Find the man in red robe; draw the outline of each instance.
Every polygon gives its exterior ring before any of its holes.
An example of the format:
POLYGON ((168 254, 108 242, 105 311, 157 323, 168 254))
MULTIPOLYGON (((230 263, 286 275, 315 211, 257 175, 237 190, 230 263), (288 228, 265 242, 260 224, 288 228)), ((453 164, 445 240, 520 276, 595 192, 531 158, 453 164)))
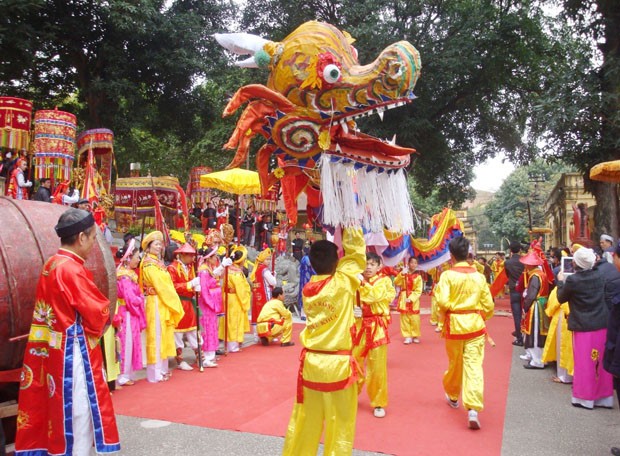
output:
POLYGON ((197 320, 195 309, 195 294, 200 291, 199 279, 196 275, 193 263, 196 255, 196 251, 191 245, 186 243, 181 247, 174 251, 176 258, 168 267, 168 271, 171 277, 176 291, 181 301, 182 306, 185 313, 184 316, 175 328, 176 360, 181 370, 192 370, 192 367, 183 359, 184 337, 196 354, 196 361, 198 362, 197 320))
POLYGON ((96 286, 91 272, 83 266, 96 240, 96 231, 92 214, 82 210, 71 208, 61 215, 55 229, 62 243, 59 251, 45 262, 36 290, 33 319, 24 359, 18 406, 17 431, 14 454, 32 456, 92 454, 93 445, 97 453, 113 453, 120 450, 119 438, 110 394, 103 373, 102 353, 98 342, 110 320, 109 301, 96 286))

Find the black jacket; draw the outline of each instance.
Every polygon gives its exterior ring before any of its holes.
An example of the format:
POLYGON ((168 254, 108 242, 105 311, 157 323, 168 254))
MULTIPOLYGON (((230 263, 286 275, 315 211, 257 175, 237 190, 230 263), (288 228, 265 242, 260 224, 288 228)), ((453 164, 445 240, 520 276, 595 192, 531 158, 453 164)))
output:
POLYGON ((40 186, 37 191, 33 197, 33 200, 46 202, 50 202, 51 200, 51 190, 46 187, 40 186))
POLYGON ((564 282, 560 281, 558 283, 557 297, 560 303, 568 302, 570 311, 568 318, 568 329, 572 331, 579 332, 596 331, 607 327, 608 309, 605 300, 605 278, 599 268, 587 270, 579 270, 575 273, 566 277, 564 282))
POLYGON ((597 264, 596 268, 600 270, 606 279, 605 284, 605 299, 610 312, 609 313, 607 329, 607 336, 603 363, 605 370, 616 376, 620 376, 620 273, 613 264, 609 263, 604 259, 597 264))
POLYGON ((521 255, 513 253, 509 259, 505 261, 504 265, 508 278, 509 292, 516 292, 515 288, 518 281, 524 270, 524 264, 519 261, 521 255))

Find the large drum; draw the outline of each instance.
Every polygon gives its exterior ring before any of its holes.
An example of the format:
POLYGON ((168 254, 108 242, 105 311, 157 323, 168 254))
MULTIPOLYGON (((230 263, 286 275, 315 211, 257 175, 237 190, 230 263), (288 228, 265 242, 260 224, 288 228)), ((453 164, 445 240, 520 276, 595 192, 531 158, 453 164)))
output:
MULTIPOLYGON (((0 212, 2 219, 0 226, 0 381, 5 380, 13 374, 18 374, 22 364, 27 338, 18 338, 28 334, 32 318, 36 285, 44 262, 59 249, 60 243, 54 229, 59 217, 68 208, 60 205, 26 200, 20 201, 0 196, 0 212), (11 341, 14 337, 20 339, 11 341)), ((92 271, 97 287, 111 300, 111 311, 110 315, 114 315, 116 300, 116 279, 115 266, 110 248, 100 232, 98 232, 97 241, 86 262, 86 267, 92 271)))

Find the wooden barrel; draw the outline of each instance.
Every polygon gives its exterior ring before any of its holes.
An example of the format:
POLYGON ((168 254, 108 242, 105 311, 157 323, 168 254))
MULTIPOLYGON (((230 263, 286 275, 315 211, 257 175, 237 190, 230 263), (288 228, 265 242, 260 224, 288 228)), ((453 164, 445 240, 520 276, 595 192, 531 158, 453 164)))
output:
MULTIPOLYGON (((0 212, 2 220, 0 224, 0 382, 8 379, 10 373, 18 373, 23 361, 23 356, 27 340, 24 336, 28 334, 32 319, 36 286, 44 262, 58 250, 61 242, 53 229, 61 215, 68 207, 44 202, 15 200, 7 197, 0 197, 0 212)), ((86 267, 93 272, 96 285, 111 301, 111 309, 110 316, 114 315, 116 303, 116 277, 115 266, 111 250, 98 228, 97 240, 86 262, 86 267)))

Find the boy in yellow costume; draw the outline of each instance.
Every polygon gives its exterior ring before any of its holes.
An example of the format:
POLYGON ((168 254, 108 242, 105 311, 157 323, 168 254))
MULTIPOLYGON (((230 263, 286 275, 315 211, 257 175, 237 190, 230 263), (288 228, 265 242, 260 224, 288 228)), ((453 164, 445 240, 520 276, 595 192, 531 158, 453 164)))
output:
POLYGON ((358 379, 358 387, 360 392, 365 383, 371 405, 374 409, 374 417, 381 418, 385 416, 385 408, 388 402, 387 379, 387 345, 390 341, 387 327, 390 320, 390 304, 394 299, 396 292, 389 277, 380 272, 382 268, 382 260, 377 254, 370 252, 367 256, 367 261, 359 291, 359 306, 354 307, 356 330, 355 345, 353 351, 357 363, 362 367, 366 366, 364 377, 358 379))
POLYGON ((421 334, 420 323, 420 299, 423 289, 423 281, 420 273, 416 270, 418 266, 418 262, 415 257, 411 257, 408 262, 408 268, 404 270, 395 278, 394 285, 400 287, 400 292, 398 300, 398 310, 400 314, 400 325, 401 333, 404 338, 404 344, 419 343, 419 338, 421 334))
POLYGON ((272 298, 265 303, 257 319, 257 331, 263 345, 267 347, 274 338, 281 336, 280 342, 282 347, 295 345, 291 340, 292 334, 292 314, 284 305, 283 300, 283 291, 281 287, 275 287, 272 291, 272 298))
POLYGON ((484 387, 483 370, 484 348, 486 330, 485 321, 493 316, 494 304, 485 277, 467 263, 469 241, 461 236, 451 240, 449 246, 450 254, 455 263, 450 270, 443 272, 435 290, 435 294, 441 319, 444 323, 442 335, 445 339, 445 345, 449 364, 443 378, 443 384, 448 404, 455 409, 459 407, 458 399, 462 392, 463 403, 468 412, 469 429, 481 429, 477 413, 483 409, 483 391, 484 387))
POLYGON ((141 245, 145 253, 140 266, 140 283, 146 297, 146 319, 147 323, 146 332, 147 378, 148 382, 157 382, 169 379, 168 364, 168 358, 176 356, 176 350, 174 338, 174 329, 184 315, 182 304, 172 282, 171 278, 161 258, 163 250, 163 234, 159 231, 153 231, 143 238, 141 245))
POLYGON ((352 352, 352 331, 354 324, 353 310, 356 293, 360 283, 358 276, 364 269, 366 263, 365 246, 362 230, 358 228, 346 228, 343 232, 343 246, 345 254, 338 262, 337 246, 331 242, 323 240, 312 243, 309 255, 311 264, 316 273, 304 287, 302 298, 307 319, 306 326, 299 336, 303 347, 300 359, 296 402, 289 422, 282 455, 289 456, 316 455, 321 436, 325 427, 324 456, 346 456, 352 453, 357 411, 357 368, 352 352))

